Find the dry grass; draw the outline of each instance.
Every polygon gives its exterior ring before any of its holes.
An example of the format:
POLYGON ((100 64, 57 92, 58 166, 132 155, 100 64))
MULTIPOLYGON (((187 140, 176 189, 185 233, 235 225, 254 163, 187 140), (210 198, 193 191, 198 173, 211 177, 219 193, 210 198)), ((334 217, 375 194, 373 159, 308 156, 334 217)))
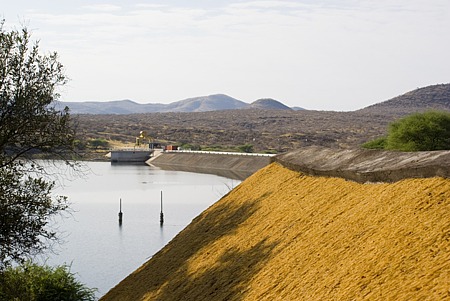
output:
POLYGON ((450 180, 440 178, 403 180, 392 184, 359 184, 341 179, 305 176, 274 163, 255 174, 199 216, 161 251, 107 294, 102 300, 345 300, 441 300, 450 298, 450 180))

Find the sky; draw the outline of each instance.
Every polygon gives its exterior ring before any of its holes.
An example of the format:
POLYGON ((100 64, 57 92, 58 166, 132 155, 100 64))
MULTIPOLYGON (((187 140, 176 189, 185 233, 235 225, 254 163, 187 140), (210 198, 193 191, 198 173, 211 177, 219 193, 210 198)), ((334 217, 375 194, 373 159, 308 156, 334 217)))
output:
POLYGON ((450 82, 450 1, 446 0, 309 0, 253 1, 195 0, 189 1, 167 0, 154 1, 136 0, 74 0, 70 1, 44 0, 0 0, 0 17, 6 19, 6 29, 27 27, 32 33, 32 39, 39 40, 41 50, 45 53, 56 51, 70 81, 60 91, 62 101, 103 101, 129 99, 139 103, 168 103, 188 98, 216 94, 225 94, 248 103, 261 98, 273 98, 291 107, 296 106, 316 110, 351 111, 384 101, 420 87, 450 82))

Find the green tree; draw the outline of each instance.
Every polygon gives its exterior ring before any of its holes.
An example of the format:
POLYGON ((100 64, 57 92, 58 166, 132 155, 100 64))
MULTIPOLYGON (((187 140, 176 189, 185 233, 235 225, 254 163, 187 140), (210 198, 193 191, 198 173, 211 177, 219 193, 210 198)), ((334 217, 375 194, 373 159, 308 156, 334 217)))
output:
POLYGON ((9 267, 0 274, 0 300, 36 301, 45 300, 57 300, 86 301, 95 300, 95 289, 91 289, 87 288, 75 278, 75 274, 71 273, 69 267, 65 266, 59 266, 54 268, 46 266, 42 266, 29 262, 27 262, 22 265, 14 268, 9 267))
POLYGON ((0 271, 13 261, 20 262, 26 258, 42 251, 53 241, 57 240, 56 233, 48 227, 50 218, 67 209, 67 200, 62 197, 53 197, 50 193, 54 183, 44 179, 43 175, 30 177, 31 172, 37 173, 46 171, 39 163, 30 161, 34 154, 39 153, 47 154, 54 158, 65 160, 66 164, 72 164, 69 160, 74 153, 73 144, 75 133, 70 124, 70 116, 67 108, 59 111, 56 107, 56 102, 59 96, 55 89, 66 83, 62 64, 58 62, 56 53, 45 55, 39 54, 39 43, 30 43, 30 35, 27 29, 6 31, 3 20, 0 24, 0 218, 0 271))
POLYGON ((444 150, 450 149, 450 113, 435 111, 430 111, 423 113, 418 113, 410 115, 390 124, 386 144, 386 149, 405 151, 421 151, 444 150))
POLYGON ((424 113, 417 113, 410 115, 391 123, 388 129, 388 134, 385 138, 381 138, 365 143, 363 147, 374 149, 383 149, 405 151, 421 151, 450 150, 450 113, 441 111, 429 111, 424 113))

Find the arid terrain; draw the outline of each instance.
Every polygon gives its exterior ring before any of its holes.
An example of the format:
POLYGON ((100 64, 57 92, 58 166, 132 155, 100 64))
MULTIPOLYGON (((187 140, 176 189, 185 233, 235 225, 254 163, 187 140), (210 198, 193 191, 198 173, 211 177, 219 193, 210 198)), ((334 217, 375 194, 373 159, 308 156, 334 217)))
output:
POLYGON ((133 144, 140 131, 146 131, 151 137, 164 144, 188 145, 195 148, 207 149, 234 150, 238 145, 252 144, 254 152, 269 152, 280 153, 312 145, 339 148, 353 148, 358 147, 363 143, 386 134, 388 124, 394 120, 411 113, 435 109, 450 111, 450 84, 432 86, 412 91, 405 94, 358 111, 350 112, 317 111, 303 110, 298 111, 288 110, 267 110, 255 109, 184 113, 157 113, 118 115, 76 115, 75 120, 80 136, 86 139, 104 139, 113 143, 119 142, 133 144))

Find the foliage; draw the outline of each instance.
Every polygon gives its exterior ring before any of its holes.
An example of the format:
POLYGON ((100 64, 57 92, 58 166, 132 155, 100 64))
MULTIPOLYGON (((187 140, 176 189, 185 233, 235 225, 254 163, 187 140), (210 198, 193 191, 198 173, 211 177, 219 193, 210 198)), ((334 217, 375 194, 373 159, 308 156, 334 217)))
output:
POLYGON ((56 233, 48 225, 50 218, 67 209, 68 205, 65 197, 57 197, 52 200, 51 191, 54 184, 47 182, 40 178, 33 178, 24 174, 24 170, 20 164, 15 164, 6 168, 0 168, 0 185, 1 189, 0 200, 0 269, 12 261, 22 262, 26 258, 39 252, 46 248, 45 239, 56 240, 56 233))
POLYGON ((387 137, 378 139, 365 143, 362 147, 373 149, 384 149, 404 151, 422 151, 445 150, 450 149, 450 113, 439 111, 430 111, 423 113, 416 113, 405 117, 399 120, 392 122, 389 126, 387 137))
POLYGON ((385 149, 386 145, 386 137, 383 137, 367 142, 362 145, 363 148, 370 149, 385 149))
POLYGON ((90 289, 86 287, 76 279, 74 274, 70 272, 69 266, 59 266, 54 268, 47 266, 42 266, 29 262, 27 262, 22 265, 14 268, 10 267, 0 273, 0 300, 36 301, 45 300, 69 300, 73 301, 82 300, 95 300, 95 289, 90 289))
POLYGON ((386 149, 406 151, 422 151, 443 150, 450 149, 450 113, 435 111, 430 111, 423 113, 419 113, 413 114, 390 124, 389 128, 389 132, 386 143, 386 149))
POLYGON ((0 166, 4 166, 18 158, 38 152, 52 153, 55 157, 64 159, 67 150, 73 150, 72 145, 74 137, 74 130, 69 126, 70 118, 67 107, 62 111, 55 109, 56 101, 59 96, 55 91, 57 87, 66 84, 66 79, 63 73, 63 66, 58 62, 56 53, 45 56, 39 54, 39 47, 38 42, 30 47, 29 34, 27 30, 6 32, 1 22, 0 24, 0 149, 3 153, 0 162, 0 166))
POLYGON ((20 261, 45 249, 48 243, 58 240, 54 231, 49 230, 48 225, 51 217, 67 209, 67 203, 65 198, 52 197, 50 192, 54 184, 45 180, 42 175, 36 175, 46 171, 36 163, 24 163, 23 159, 30 159, 36 154, 49 154, 53 158, 63 159, 69 164, 74 165, 69 161, 74 151, 74 131, 70 124, 70 117, 67 107, 61 111, 56 109, 56 101, 59 96, 55 89, 66 83, 62 65, 58 62, 56 53, 40 55, 38 42, 30 46, 30 36, 27 29, 5 31, 4 22, 0 22, 0 217, 0 271, 13 261, 20 261), (30 178, 30 172, 35 172, 35 178, 30 178))
POLYGON ((242 145, 237 147, 240 152, 248 153, 252 153, 253 151, 253 145, 251 144, 244 144, 246 145, 242 145))
POLYGON ((100 138, 96 138, 98 139, 90 139, 88 142, 89 146, 96 149, 102 148, 103 149, 109 148, 110 144, 109 144, 108 140, 100 138))

